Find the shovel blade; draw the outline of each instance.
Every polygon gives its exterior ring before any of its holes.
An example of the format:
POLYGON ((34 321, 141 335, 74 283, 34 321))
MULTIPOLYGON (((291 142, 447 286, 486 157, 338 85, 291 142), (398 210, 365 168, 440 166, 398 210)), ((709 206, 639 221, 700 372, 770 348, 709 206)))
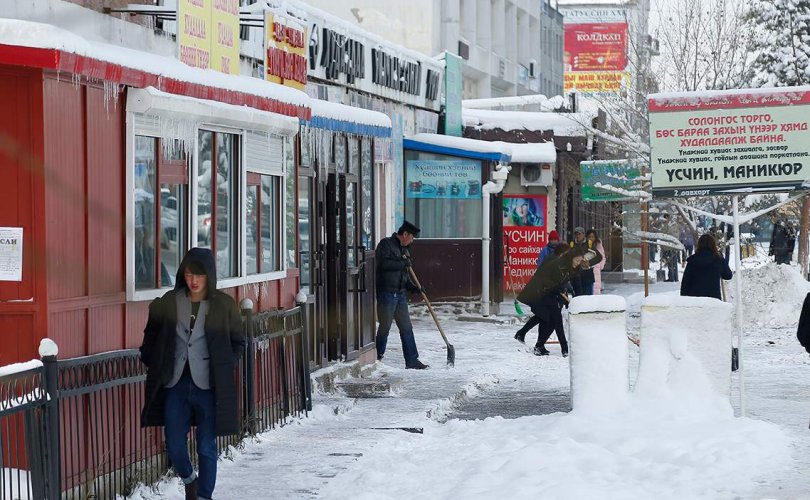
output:
POLYGON ((455 349, 453 345, 448 343, 447 346, 447 364, 450 366, 454 366, 455 358, 455 349))

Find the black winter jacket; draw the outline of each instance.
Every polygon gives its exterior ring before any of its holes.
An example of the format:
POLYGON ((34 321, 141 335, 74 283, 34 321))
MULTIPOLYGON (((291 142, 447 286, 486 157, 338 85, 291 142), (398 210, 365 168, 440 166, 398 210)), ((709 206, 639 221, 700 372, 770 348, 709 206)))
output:
POLYGON ((405 290, 418 293, 418 288, 411 282, 408 270, 410 259, 409 248, 401 246, 395 232, 392 236, 384 238, 379 242, 375 250, 376 270, 376 292, 401 292, 405 290))
POLYGON ((809 354, 810 352, 810 294, 809 292, 803 303, 803 304, 798 325, 797 336, 800 343, 809 354))
POLYGON ((728 280, 732 278, 732 272, 724 258, 720 256, 713 255, 711 251, 704 249, 689 257, 681 281, 681 295, 685 296, 721 298, 720 279, 728 280))
POLYGON ((792 229, 780 223, 776 223, 773 227, 772 235, 769 250, 769 255, 786 255, 794 251, 795 245, 795 233, 792 229))
POLYGON ((558 307, 561 293, 565 292, 571 278, 578 275, 579 271, 571 268, 571 254, 564 254, 546 260, 541 267, 533 276, 517 297, 519 301, 526 304, 535 309, 541 306, 551 306, 558 307))
MULTIPOLYGON (((205 333, 210 359, 211 386, 215 393, 216 409, 216 432, 221 436, 238 433, 240 429, 240 419, 238 413, 238 394, 235 382, 235 370, 245 348, 245 338, 240 310, 232 297, 216 289, 216 276, 213 253, 208 249, 194 248, 187 253, 183 263, 190 259, 200 262, 206 268, 209 306, 205 319, 205 333)), ((185 267, 182 263, 177 274, 175 288, 152 302, 149 307, 149 315, 142 344, 140 348, 141 360, 148 368, 145 386, 145 402, 141 417, 141 426, 165 426, 164 412, 165 404, 164 384, 170 380, 173 374, 177 317, 176 294, 188 292, 181 270, 185 267)))

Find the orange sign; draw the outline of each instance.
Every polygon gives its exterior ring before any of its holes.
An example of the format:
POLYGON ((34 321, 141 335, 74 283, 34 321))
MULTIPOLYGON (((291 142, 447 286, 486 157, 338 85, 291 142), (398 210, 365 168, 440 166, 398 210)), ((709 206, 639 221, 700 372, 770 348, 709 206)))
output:
POLYGON ((177 35, 178 59, 189 66, 207 69, 211 69, 230 74, 239 74, 240 41, 239 36, 239 0, 178 0, 177 9, 178 31, 177 35))
POLYGON ((265 65, 265 80, 303 90, 307 82, 307 73, 308 69, 307 52, 308 47, 307 30, 304 25, 294 20, 272 12, 266 12, 265 17, 265 46, 266 50, 265 65))
POLYGON ((239 0, 213 0, 211 22, 214 35, 211 39, 211 68, 224 73, 235 74, 240 74, 239 63, 240 48, 239 27, 239 0))

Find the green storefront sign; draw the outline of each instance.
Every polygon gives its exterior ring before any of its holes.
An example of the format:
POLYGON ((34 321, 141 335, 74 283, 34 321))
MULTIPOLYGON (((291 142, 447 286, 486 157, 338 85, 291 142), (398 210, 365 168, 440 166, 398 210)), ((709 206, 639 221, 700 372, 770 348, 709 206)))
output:
POLYGON ((444 135, 461 137, 462 133, 462 83, 463 79, 462 70, 462 58, 449 52, 445 52, 445 108, 444 135))
POLYGON ((638 191, 642 189, 641 182, 639 178, 641 174, 640 169, 636 164, 628 160, 599 160, 595 161, 580 161, 580 168, 582 184, 582 195, 583 201, 617 201, 626 200, 633 197, 597 187, 597 184, 604 186, 611 186, 626 191, 638 191))

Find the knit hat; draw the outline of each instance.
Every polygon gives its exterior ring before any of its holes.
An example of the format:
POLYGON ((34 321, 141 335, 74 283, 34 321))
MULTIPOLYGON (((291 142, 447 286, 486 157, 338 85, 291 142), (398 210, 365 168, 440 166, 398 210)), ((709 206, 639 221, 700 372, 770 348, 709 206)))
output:
POLYGON ((584 234, 585 233, 585 229, 583 227, 579 226, 574 228, 574 234, 580 233, 584 234))
POLYGON ((553 230, 549 232, 548 239, 550 241, 559 241, 560 239, 558 234, 556 230, 553 230))

